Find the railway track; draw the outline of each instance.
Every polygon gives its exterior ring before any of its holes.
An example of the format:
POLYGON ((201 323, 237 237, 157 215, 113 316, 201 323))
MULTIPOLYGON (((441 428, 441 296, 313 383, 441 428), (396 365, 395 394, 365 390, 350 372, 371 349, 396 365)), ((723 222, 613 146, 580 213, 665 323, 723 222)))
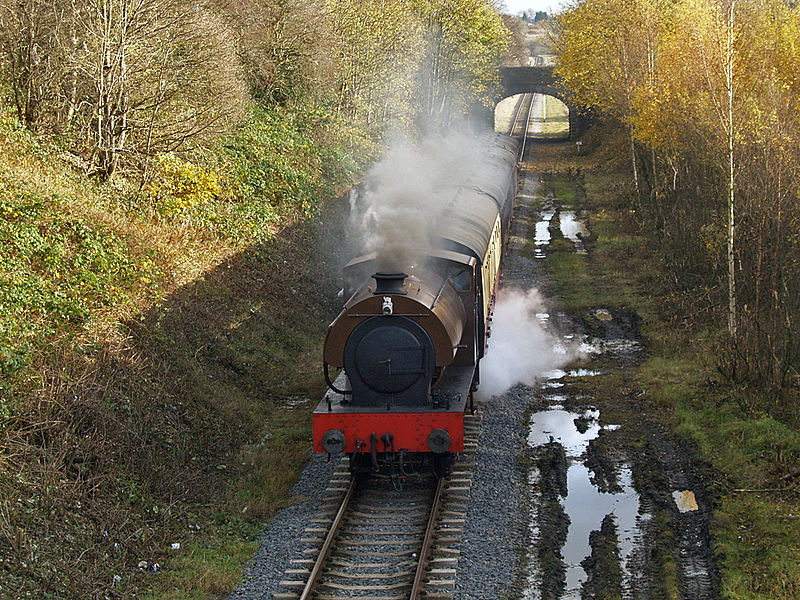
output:
POLYGON ((509 132, 510 135, 521 139, 520 152, 518 158, 518 162, 522 162, 524 157, 532 113, 532 110, 535 98, 535 94, 531 93, 524 93, 521 97, 517 105, 509 132))
POLYGON ((292 560, 274 600, 330 600, 344 598, 358 598, 364 600, 414 600, 423 596, 428 600, 452 600, 460 543, 468 507, 479 427, 479 415, 465 415, 465 450, 447 478, 438 479, 431 475, 406 476, 400 486, 389 477, 374 476, 364 479, 351 477, 346 462, 342 460, 333 476, 317 514, 300 541, 303 557, 292 560))

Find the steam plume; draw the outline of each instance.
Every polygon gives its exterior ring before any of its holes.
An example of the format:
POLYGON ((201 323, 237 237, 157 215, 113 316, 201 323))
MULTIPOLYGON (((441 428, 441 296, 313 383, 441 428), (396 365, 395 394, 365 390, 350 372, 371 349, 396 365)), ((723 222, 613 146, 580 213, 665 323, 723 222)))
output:
POLYGON ((445 137, 428 138, 417 144, 403 137, 398 137, 382 160, 373 167, 366 178, 363 192, 357 196, 351 196, 351 227, 361 238, 363 252, 377 252, 379 269, 386 271, 402 271, 411 265, 430 248, 440 218, 449 196, 443 186, 462 182, 466 175, 475 171, 484 152, 480 139, 462 134, 451 134, 445 137))
POLYGON ((536 315, 548 312, 544 300, 538 290, 534 288, 526 292, 513 289, 504 289, 498 292, 487 353, 481 362, 481 384, 478 391, 478 397, 483 400, 503 393, 514 385, 520 383, 531 385, 546 372, 563 366, 579 355, 576 348, 567 346, 538 319, 536 315))

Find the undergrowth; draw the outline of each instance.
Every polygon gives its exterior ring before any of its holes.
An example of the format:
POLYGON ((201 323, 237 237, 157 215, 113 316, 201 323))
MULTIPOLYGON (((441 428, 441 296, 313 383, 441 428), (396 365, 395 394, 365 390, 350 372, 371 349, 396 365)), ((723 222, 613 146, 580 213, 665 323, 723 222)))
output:
POLYGON ((27 133, 8 113, 0 114, 0 382, 0 598, 96 598, 140 596, 186 598, 224 595, 236 584, 261 521, 291 500, 287 493, 309 454, 308 400, 322 391, 318 362, 325 326, 335 313, 344 205, 335 200, 357 174, 374 149, 367 135, 342 127, 324 106, 301 116, 287 109, 256 108, 243 128, 214 148, 153 158, 149 181, 123 176, 101 185, 85 177, 79 160, 63 151, 57 142, 27 133))

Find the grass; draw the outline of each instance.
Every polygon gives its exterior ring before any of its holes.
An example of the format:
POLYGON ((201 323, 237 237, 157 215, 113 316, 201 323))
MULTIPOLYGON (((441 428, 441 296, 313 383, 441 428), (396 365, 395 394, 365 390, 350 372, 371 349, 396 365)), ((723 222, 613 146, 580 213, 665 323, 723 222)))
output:
POLYGON ((540 133, 535 135, 536 138, 553 139, 553 140, 566 139, 569 137, 569 111, 566 105, 555 97, 545 95, 543 100, 545 104, 545 120, 542 124, 540 133))
MULTIPOLYGON (((208 530, 198 539, 189 539, 183 543, 170 562, 170 569, 161 573, 157 572, 149 576, 157 581, 155 588, 141 596, 142 600, 203 600, 210 597, 221 597, 226 595, 240 582, 242 564, 247 561, 258 548, 258 544, 252 541, 261 529, 251 520, 233 519, 228 515, 220 515, 218 523, 213 522, 208 530)), ((154 567, 150 564, 147 568, 152 572, 154 567)))
MULTIPOLYGON (((796 473, 800 458, 800 430, 752 410, 747 391, 720 379, 715 358, 722 333, 705 323, 694 323, 682 313, 691 303, 690 292, 673 289, 655 245, 637 226, 629 191, 622 182, 627 181, 622 149, 611 136, 605 153, 568 156, 551 150, 542 154, 534 168, 557 174, 546 182, 555 194, 569 199, 574 208, 591 210, 588 220, 590 254, 587 260, 568 251, 550 253, 547 260, 556 294, 569 312, 582 319, 588 309, 599 306, 620 307, 634 311, 642 317, 641 329, 648 351, 646 360, 622 380, 600 376, 585 384, 595 396, 603 388, 635 391, 648 401, 638 408, 653 419, 658 419, 696 448, 698 455, 711 464, 718 477, 708 484, 716 502, 712 523, 716 554, 722 577, 723 597, 735 599, 796 598, 800 596, 800 505, 796 473), (585 197, 569 189, 572 183, 556 175, 565 171, 582 174, 585 197)), ((664 583, 668 598, 678 593, 675 565, 661 547, 664 583)))
POLYGON ((102 185, 86 178, 57 144, 21 129, 10 114, 0 113, 0 404, 0 559, 0 597, 69 599, 102 597, 205 598, 225 596, 238 582, 262 522, 292 500, 289 491, 310 454, 309 408, 324 388, 318 365, 325 328, 337 310, 338 268, 345 206, 333 197, 361 166, 353 152, 369 151, 354 132, 314 134, 325 115, 312 111, 304 117, 256 110, 240 133, 203 155, 166 156, 157 165, 153 183, 140 194, 137 181, 120 178, 102 185), (161 566, 156 573, 138 568, 140 561, 161 566))
POLYGON ((635 270, 623 269, 610 269, 605 266, 623 256, 629 266, 643 267, 644 258, 637 256, 635 251, 644 247, 645 241, 627 226, 620 227, 619 217, 598 204, 598 197, 583 190, 596 190, 606 178, 587 171, 584 175, 585 189, 568 176, 555 174, 545 178, 546 193, 551 193, 561 201, 565 207, 580 210, 590 210, 586 222, 589 233, 588 243, 592 253, 587 257, 573 252, 572 245, 562 239, 554 238, 547 264, 558 285, 559 300, 565 308, 577 316, 583 315, 588 309, 597 307, 599 298, 607 305, 630 309, 637 312, 642 316, 648 312, 642 300, 635 270))
POLYGON ((800 550, 798 543, 800 528, 798 507, 796 502, 786 502, 769 493, 746 492, 724 497, 714 516, 714 530, 717 536, 716 555, 723 568, 723 592, 725 597, 737 600, 788 600, 797 598, 800 593, 800 550))

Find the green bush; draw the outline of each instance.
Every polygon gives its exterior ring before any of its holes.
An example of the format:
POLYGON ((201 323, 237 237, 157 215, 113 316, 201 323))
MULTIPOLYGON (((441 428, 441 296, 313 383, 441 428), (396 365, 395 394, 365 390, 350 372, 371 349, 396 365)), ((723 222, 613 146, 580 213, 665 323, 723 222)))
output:
POLYGON ((112 305, 121 296, 124 283, 132 278, 136 270, 135 262, 127 245, 118 235, 103 225, 91 224, 60 209, 57 199, 35 197, 13 187, 0 177, 0 374, 9 374, 28 364, 31 352, 49 338, 59 333, 85 329, 93 310, 112 305))
POLYGON ((331 107, 322 104, 295 110, 284 107, 255 105, 248 119, 236 132, 207 154, 196 153, 189 158, 168 154, 159 157, 156 171, 147 191, 148 197, 157 214, 168 220, 178 219, 200 229, 208 230, 221 237, 246 243, 271 237, 284 224, 297 218, 303 219, 318 216, 322 200, 336 195, 351 185, 357 173, 363 169, 366 159, 374 154, 375 148, 366 133, 340 123, 331 107))

